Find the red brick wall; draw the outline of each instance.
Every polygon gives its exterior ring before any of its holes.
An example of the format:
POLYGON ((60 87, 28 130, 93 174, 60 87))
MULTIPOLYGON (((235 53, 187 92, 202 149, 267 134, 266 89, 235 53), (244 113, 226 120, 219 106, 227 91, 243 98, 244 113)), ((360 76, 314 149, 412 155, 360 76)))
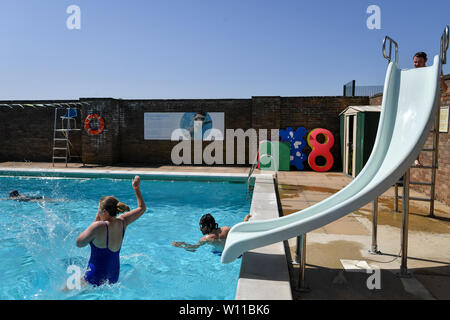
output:
MULTIPOLYGON (((250 99, 212 99, 180 100, 121 100, 104 98, 92 99, 79 99, 83 102, 88 102, 90 106, 83 106, 80 111, 80 122, 77 126, 82 126, 82 121, 88 114, 97 113, 105 119, 105 128, 101 135, 91 136, 83 129, 76 143, 84 163, 110 164, 129 163, 152 165, 163 164, 171 164, 171 150, 179 142, 144 140, 144 112, 225 112, 225 129, 269 129, 268 136, 270 140, 270 129, 285 129, 289 127, 297 128, 302 125, 309 131, 318 127, 330 130, 335 136, 335 144, 331 151, 335 159, 332 171, 341 171, 339 125, 339 113, 350 105, 364 105, 369 103, 368 97, 254 97, 250 99)), ((5 147, 0 149, 0 161, 51 161, 54 117, 53 108, 32 109, 10 108, 1 107, 0 112, 0 144, 5 147)), ((226 146, 224 142, 224 161, 226 158, 226 146)), ((246 163, 249 162, 247 145, 246 156, 246 163)), ((237 162, 237 155, 234 151, 235 166, 237 162)), ((12 104, 18 102, 0 102, 12 104)), ((203 142, 205 147, 210 142, 203 142)), ((310 152, 306 148, 305 153, 310 152)))
MULTIPOLYGON (((171 164, 171 152, 173 148, 179 142, 151 140, 144 140, 144 113, 149 112, 196 112, 200 111, 211 112, 225 112, 225 129, 236 129, 241 128, 245 130, 251 127, 251 100, 247 99, 218 99, 216 100, 122 100, 120 112, 120 162, 148 164, 171 164)), ((192 149, 191 160, 194 161, 193 152, 193 146, 192 149)), ((203 142, 204 148, 210 142, 203 142)), ((226 155, 224 142, 224 163, 226 155)))
POLYGON ((89 135, 86 130, 82 130, 82 159, 83 163, 111 164, 120 162, 120 152, 121 148, 120 137, 120 105, 119 100, 111 99, 89 99, 90 105, 82 108, 81 111, 81 119, 85 119, 90 114, 98 114, 103 118, 105 123, 104 130, 100 135, 89 135))
MULTIPOLYGON (((21 104, 23 108, 17 105, 10 108, 6 106, 0 106, 0 161, 52 161, 53 134, 54 124, 54 107, 32 107, 23 105, 32 103, 41 104, 49 104, 56 101, 2 101, 0 104, 21 104)), ((73 154, 81 155, 81 143, 80 134, 73 133, 71 139, 73 147, 73 154)), ((60 119, 56 125, 60 126, 60 119)), ((72 101, 58 101, 61 102, 74 102, 72 101)), ((65 112, 61 111, 61 114, 65 112)))

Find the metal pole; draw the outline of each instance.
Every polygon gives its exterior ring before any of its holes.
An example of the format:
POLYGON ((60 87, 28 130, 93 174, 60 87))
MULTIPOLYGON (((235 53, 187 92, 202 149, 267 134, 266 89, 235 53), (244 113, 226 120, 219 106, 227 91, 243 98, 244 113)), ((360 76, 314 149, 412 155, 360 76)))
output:
POLYGON ((403 196, 402 201, 403 199, 402 208, 402 224, 401 255, 401 265, 400 270, 399 277, 410 277, 407 267, 407 255, 408 241, 409 205, 409 191, 410 173, 410 169, 408 169, 405 174, 403 180, 403 196))
POLYGON ((394 212, 399 212, 398 207, 398 198, 399 200, 398 191, 398 187, 399 183, 397 182, 396 181, 394 189, 395 191, 394 209, 394 212))
POLYGON ((54 168, 55 152, 55 145, 56 131, 57 121, 56 123, 57 113, 57 108, 55 108, 54 123, 54 134, 53 139, 54 137, 53 141, 52 160, 52 165, 54 168))
POLYGON ((301 249, 300 250, 301 242, 301 238, 299 235, 296 239, 296 249, 295 253, 294 260, 292 260, 292 264, 297 265, 301 264, 300 263, 301 249))
POLYGON ((432 163, 431 181, 430 200, 430 212, 429 217, 434 217, 434 206, 435 192, 436 176, 436 172, 438 167, 439 149, 439 140, 440 112, 440 108, 438 108, 434 128, 433 146, 432 163))
POLYGON ((301 246, 298 246, 301 248, 300 255, 299 277, 299 278, 296 290, 302 292, 308 292, 310 291, 305 282, 305 276, 306 256, 306 234, 301 234, 299 238, 300 238, 300 242, 301 246))
POLYGON ((381 252, 377 250, 377 233, 378 213, 378 196, 373 202, 373 207, 372 226, 372 243, 371 248, 369 251, 370 254, 381 254, 381 252))

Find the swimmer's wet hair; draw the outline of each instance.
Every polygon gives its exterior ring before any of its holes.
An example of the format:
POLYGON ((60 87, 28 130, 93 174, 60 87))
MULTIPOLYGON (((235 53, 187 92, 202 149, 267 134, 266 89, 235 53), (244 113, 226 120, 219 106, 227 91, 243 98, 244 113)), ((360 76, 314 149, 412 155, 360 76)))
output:
POLYGON ((19 196, 19 192, 16 190, 14 190, 9 193, 9 197, 17 197, 19 196))
POLYGON ((204 215, 203 215, 200 220, 200 225, 202 226, 206 226, 208 229, 208 233, 215 229, 218 229, 218 225, 215 221, 214 217, 210 214, 209 213, 204 215))
POLYGON ((110 216, 115 217, 119 212, 122 213, 128 211, 130 211, 130 209, 126 204, 119 202, 119 200, 113 196, 105 196, 107 197, 102 197, 100 201, 100 208, 106 210, 109 214, 110 216))

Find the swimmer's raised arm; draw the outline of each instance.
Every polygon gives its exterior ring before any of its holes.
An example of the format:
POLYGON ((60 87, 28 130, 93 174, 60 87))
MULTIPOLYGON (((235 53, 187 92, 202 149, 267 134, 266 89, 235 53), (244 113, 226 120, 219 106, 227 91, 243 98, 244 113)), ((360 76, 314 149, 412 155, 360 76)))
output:
POLYGON ((132 184, 132 186, 135 192, 138 204, 137 208, 123 214, 118 217, 118 219, 120 219, 124 221, 126 226, 132 223, 142 216, 143 214, 146 210, 146 206, 140 190, 140 181, 141 181, 139 176, 137 176, 133 179, 132 184))

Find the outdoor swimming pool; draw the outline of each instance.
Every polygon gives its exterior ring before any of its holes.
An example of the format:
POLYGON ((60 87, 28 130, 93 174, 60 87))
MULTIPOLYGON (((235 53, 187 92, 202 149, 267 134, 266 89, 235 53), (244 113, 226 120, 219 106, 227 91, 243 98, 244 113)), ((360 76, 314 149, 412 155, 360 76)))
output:
POLYGON ((79 266, 84 274, 90 254, 90 247, 77 248, 75 242, 77 237, 95 218, 100 196, 113 195, 134 209, 137 203, 130 180, 108 179, 84 179, 16 177, 0 177, 0 244, 0 272, 3 276, 0 288, 0 299, 227 299, 234 299, 240 268, 241 258, 230 264, 221 264, 219 255, 212 246, 206 245, 193 252, 171 246, 171 241, 185 241, 193 244, 202 236, 198 226, 199 219, 204 214, 210 212, 219 224, 231 226, 241 221, 250 210, 250 201, 247 197, 247 187, 246 183, 142 180, 141 188, 147 207, 146 213, 127 229, 121 251, 121 271, 118 283, 95 288, 90 287, 62 292, 62 288, 72 273, 68 273, 68 267, 72 265, 79 266), (10 190, 18 190, 23 195, 44 196, 50 200, 42 202, 18 202, 6 199, 10 190))

